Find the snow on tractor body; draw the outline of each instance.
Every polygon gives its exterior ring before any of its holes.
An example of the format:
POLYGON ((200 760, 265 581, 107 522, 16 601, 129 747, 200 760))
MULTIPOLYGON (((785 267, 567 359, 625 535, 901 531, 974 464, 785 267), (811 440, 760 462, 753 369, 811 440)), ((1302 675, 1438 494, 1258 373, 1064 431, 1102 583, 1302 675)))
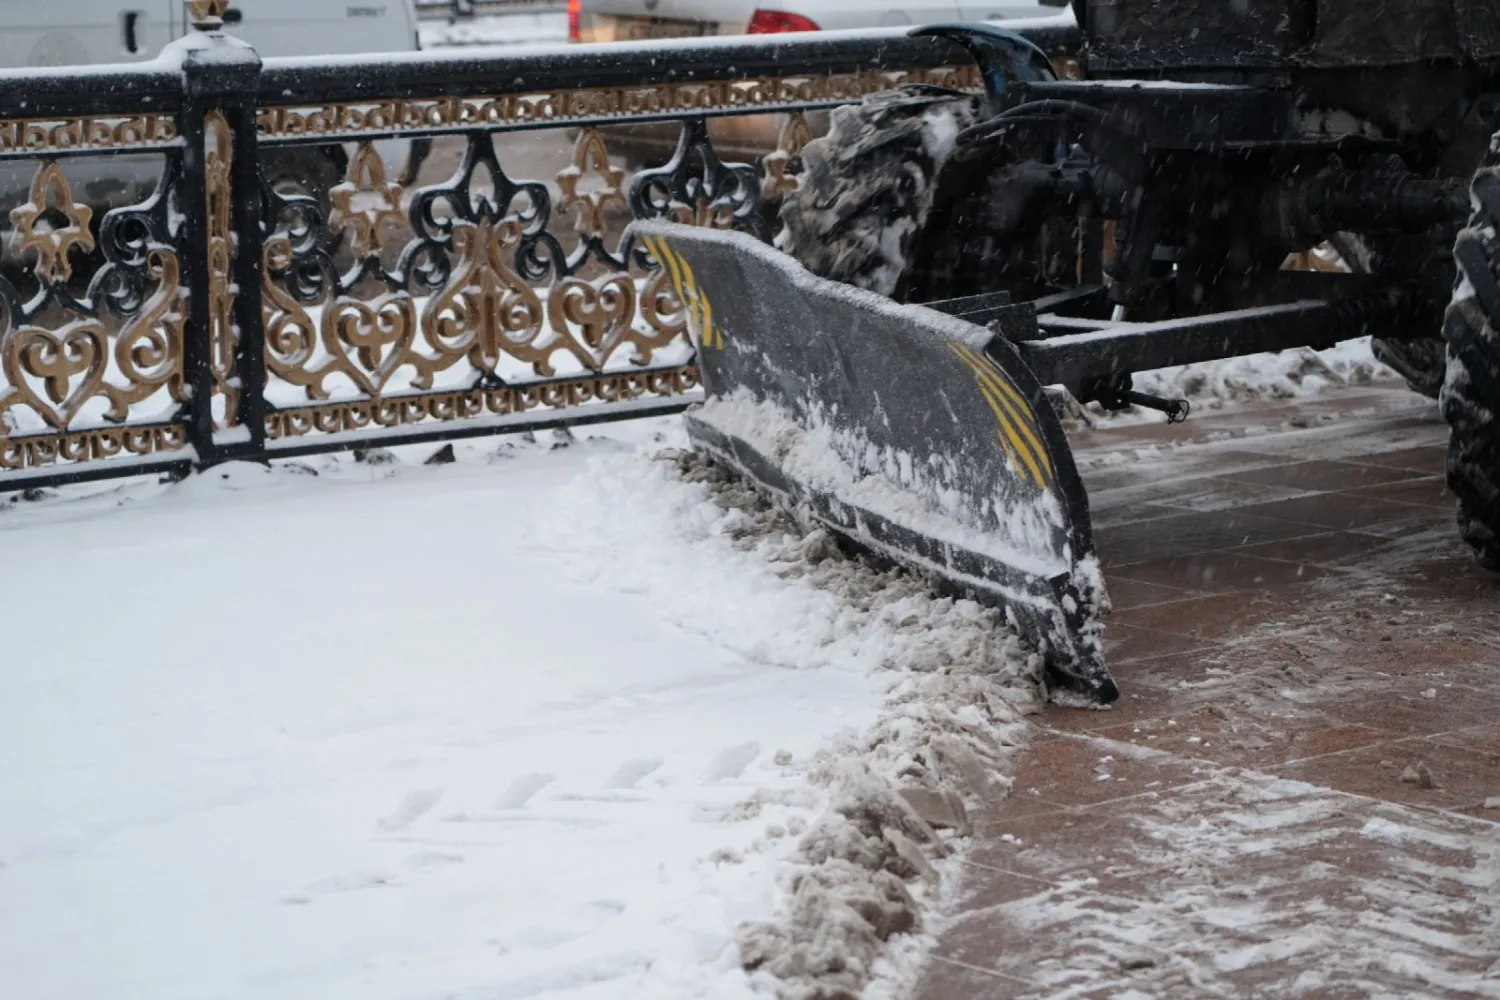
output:
POLYGON ((1104 702, 1116 693, 1099 656, 1096 616, 1104 602, 1093 562, 1086 498, 1042 386, 1064 386, 1078 400, 1115 408, 1141 404, 1181 417, 1181 404, 1133 391, 1133 372, 1372 335, 1378 355, 1440 404, 1452 430, 1448 469, 1462 532, 1483 564, 1500 571, 1500 146, 1500 6, 1489 0, 1394 0, 1375 9, 1338 0, 1073 0, 1082 38, 1079 79, 1059 79, 1049 58, 1019 34, 988 25, 943 25, 916 29, 958 44, 980 65, 983 96, 925 86, 890 91, 833 112, 830 133, 805 148, 799 186, 782 204, 776 254, 748 239, 645 226, 659 261, 695 279, 678 289, 697 310, 707 401, 689 420, 697 444, 761 484, 794 497, 829 527, 960 589, 998 602, 1048 657, 1052 681, 1104 702), (1287 257, 1331 242, 1348 271, 1286 270, 1287 257), (820 449, 837 457, 834 470, 803 453, 820 449))

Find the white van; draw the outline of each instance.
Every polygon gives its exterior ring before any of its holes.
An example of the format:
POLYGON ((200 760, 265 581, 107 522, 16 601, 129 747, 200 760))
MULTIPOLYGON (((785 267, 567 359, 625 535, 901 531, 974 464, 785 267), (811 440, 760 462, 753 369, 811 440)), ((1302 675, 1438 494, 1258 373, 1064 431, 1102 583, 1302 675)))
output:
MULTIPOLYGON (((0 68, 132 62, 154 58, 164 45, 192 30, 183 0, 0 0, 0 68)), ((225 14, 225 30, 250 43, 263 56, 319 55, 412 50, 417 47, 417 21, 411 0, 236 0, 225 14)))
MULTIPOLYGON (((0 69, 137 62, 154 58, 168 42, 193 31, 183 0, 0 0, 0 69)), ((234 0, 225 15, 225 31, 248 42, 264 57, 413 51, 418 45, 418 26, 412 0, 234 0)), ((62 162, 76 199, 96 207, 95 221, 105 209, 135 203, 150 194, 162 172, 160 155, 73 158, 62 162)), ((351 146, 297 147, 261 154, 268 178, 275 186, 326 199, 326 190, 341 179, 351 146)), ((10 208, 24 200, 37 166, 35 159, 0 162, 0 223, 10 208)), ((404 164, 408 142, 377 143, 394 175, 404 164)))

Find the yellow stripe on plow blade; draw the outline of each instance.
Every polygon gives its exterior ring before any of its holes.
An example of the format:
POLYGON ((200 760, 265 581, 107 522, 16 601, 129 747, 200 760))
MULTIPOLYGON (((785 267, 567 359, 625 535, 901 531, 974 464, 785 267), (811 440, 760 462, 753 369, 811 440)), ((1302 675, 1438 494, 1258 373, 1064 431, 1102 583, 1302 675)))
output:
POLYGON ((1047 489, 1052 479, 1051 463, 1039 435, 1032 409, 1009 382, 1000 368, 989 358, 962 344, 950 344, 950 349, 974 374, 981 394, 996 417, 998 428, 998 436, 1002 449, 1020 473, 1040 488, 1047 489))
POLYGON ((722 349, 724 345, 723 335, 714 327, 711 303, 698 286, 690 265, 661 238, 648 236, 643 238, 648 250, 667 271, 675 292, 684 309, 688 310, 698 330, 700 342, 706 347, 722 349))

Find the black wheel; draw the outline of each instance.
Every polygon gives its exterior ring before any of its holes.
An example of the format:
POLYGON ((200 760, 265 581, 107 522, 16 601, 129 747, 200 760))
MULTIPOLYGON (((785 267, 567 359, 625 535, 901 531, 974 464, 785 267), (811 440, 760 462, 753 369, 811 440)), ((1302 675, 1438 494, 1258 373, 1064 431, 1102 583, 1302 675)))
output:
POLYGON ((1401 375, 1412 390, 1431 399, 1437 399, 1443 383, 1446 361, 1446 348, 1442 333, 1444 304, 1450 295, 1453 266, 1451 249, 1457 228, 1440 227, 1431 233, 1378 238, 1341 233, 1331 242, 1351 271, 1361 274, 1390 274, 1419 285, 1419 301, 1427 303, 1413 319, 1413 337, 1401 340, 1372 338, 1372 350, 1375 358, 1401 375))
POLYGON ((1440 396, 1441 410, 1451 429, 1446 480, 1459 502, 1458 522, 1463 539, 1473 547, 1479 564, 1500 573, 1500 234, 1500 167, 1481 168, 1472 183, 1474 209, 1468 225, 1458 236, 1454 252, 1459 277, 1443 323, 1447 347, 1446 376, 1440 396))
POLYGON ((834 110, 827 135, 808 144, 802 153, 804 168, 796 191, 788 194, 782 207, 777 245, 815 273, 904 301, 923 302, 1000 290, 1028 294, 1076 280, 1077 242, 1074 222, 1046 218, 1044 201, 1032 195, 1047 180, 1047 165, 1023 150, 999 149, 991 142, 974 154, 955 150, 954 136, 979 118, 979 99, 940 88, 914 86, 871 96, 859 104, 834 110))
POLYGON ((802 151, 804 169, 797 189, 786 196, 780 211, 781 230, 776 241, 778 247, 796 258, 813 273, 892 297, 908 269, 913 240, 926 224, 935 200, 938 173, 951 156, 953 134, 977 121, 979 100, 937 88, 910 87, 872 95, 859 104, 833 110, 828 134, 809 143, 802 151))

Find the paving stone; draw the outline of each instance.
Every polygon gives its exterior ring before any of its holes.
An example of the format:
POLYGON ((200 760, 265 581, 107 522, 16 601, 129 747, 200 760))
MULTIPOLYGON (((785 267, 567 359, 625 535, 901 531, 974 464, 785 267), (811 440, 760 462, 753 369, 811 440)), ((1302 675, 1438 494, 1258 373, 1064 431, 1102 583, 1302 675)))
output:
POLYGON ((1123 695, 1110 711, 1048 708, 1007 797, 973 813, 975 831, 949 917, 915 995, 927 1000, 955 997, 1193 999, 1208 997, 1345 999, 1376 996, 1500 1000, 1500 757, 1500 578, 1476 569, 1454 532, 1452 503, 1442 483, 1445 430, 1427 402, 1379 386, 1310 403, 1230 409, 1190 420, 1189 440, 1120 426, 1079 436, 1079 465, 1088 486, 1109 495, 1097 542, 1117 611, 1105 621, 1106 657, 1123 695))
POLYGON ((1419 473, 1410 469, 1350 462, 1309 461, 1265 466, 1261 469, 1232 473, 1227 478, 1255 484, 1290 487, 1315 492, 1350 489, 1422 478, 1419 473))

